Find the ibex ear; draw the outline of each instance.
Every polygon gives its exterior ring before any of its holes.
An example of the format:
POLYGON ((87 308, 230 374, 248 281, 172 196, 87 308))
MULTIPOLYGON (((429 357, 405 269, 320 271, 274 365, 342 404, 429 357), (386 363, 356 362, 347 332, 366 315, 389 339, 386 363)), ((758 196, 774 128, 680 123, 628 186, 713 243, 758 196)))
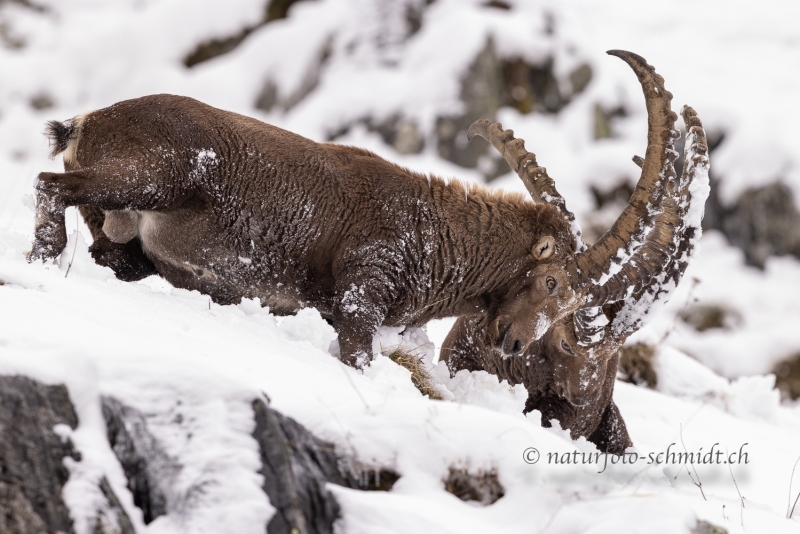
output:
POLYGON ((532 252, 533 257, 538 260, 543 260, 549 258, 553 254, 555 247, 555 239, 551 236, 545 236, 540 239, 538 243, 533 247, 532 252))

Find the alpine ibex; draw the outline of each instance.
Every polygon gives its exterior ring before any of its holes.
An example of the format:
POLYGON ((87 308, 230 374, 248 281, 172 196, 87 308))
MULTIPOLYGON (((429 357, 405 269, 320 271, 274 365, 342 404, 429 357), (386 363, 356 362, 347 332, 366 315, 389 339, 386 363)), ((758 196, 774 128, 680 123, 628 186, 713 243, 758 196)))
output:
POLYGON ((342 360, 360 367, 372 354, 372 338, 380 324, 423 324, 436 317, 481 313, 518 321, 517 352, 546 331, 549 322, 536 317, 558 318, 569 312, 572 294, 532 283, 544 277, 560 277, 564 259, 573 253, 573 238, 568 224, 552 206, 534 204, 518 195, 500 193, 413 173, 358 148, 315 142, 247 117, 213 108, 191 98, 159 94, 123 102, 49 127, 55 154, 64 152, 65 172, 38 175, 35 239, 29 259, 56 257, 65 247, 64 207, 79 205, 99 245, 92 250, 98 263, 116 266, 130 279, 150 271, 145 260, 152 262, 155 271, 175 286, 204 292, 220 303, 237 303, 243 298, 257 298, 277 314, 290 314, 306 306, 315 306, 337 329, 342 360))
MULTIPOLYGON (((497 193, 414 173, 358 148, 315 142, 247 117, 220 110, 186 97, 156 95, 125 101, 48 127, 54 155, 64 152, 65 173, 41 173, 38 178, 35 240, 29 259, 55 258, 65 247, 64 207, 78 205, 95 238, 94 258, 130 279, 155 271, 177 287, 200 290, 220 303, 234 303, 243 298, 257 298, 277 314, 291 313, 304 306, 315 306, 338 331, 342 360, 361 366, 369 359, 373 334, 381 324, 418 325, 439 317, 481 313, 491 317, 495 343, 507 353, 519 354, 555 322, 584 304, 602 299, 608 288, 600 284, 615 268, 618 244, 634 243, 640 233, 635 214, 626 214, 614 237, 575 257, 583 243, 559 204, 529 203, 522 196, 497 193)), ((535 201, 556 191, 544 169, 531 165, 524 179, 535 201)), ((657 195, 658 183, 646 183, 644 196, 657 195)), ((615 52, 628 61, 638 61, 629 53, 615 52)))
MULTIPOLYGON (((640 75, 649 109, 647 158, 658 152, 666 163, 660 171, 667 180, 665 193, 641 221, 642 226, 651 228, 643 243, 636 247, 618 275, 609 280, 627 286, 608 293, 617 297, 591 303, 602 306, 602 316, 606 324, 588 326, 577 319, 582 309, 556 322, 543 337, 531 344, 524 354, 506 359, 491 349, 493 332, 485 316, 477 315, 459 318, 442 346, 441 356, 453 374, 462 369, 487 371, 514 384, 522 383, 530 394, 524 411, 540 410, 543 415, 542 421, 547 427, 551 419, 557 419, 563 428, 569 428, 573 439, 583 435, 605 452, 622 453, 631 443, 624 421, 612 399, 619 358, 618 349, 632 333, 639 329, 655 304, 664 304, 681 279, 701 233, 701 221, 708 190, 708 169, 707 144, 700 120, 691 108, 685 106, 682 112, 688 132, 683 172, 679 182, 675 177, 673 141, 678 135, 674 128, 675 115, 669 112, 666 121, 652 112, 654 102, 668 111, 672 95, 660 84, 657 92, 650 91, 645 80, 640 75)), ((512 161, 527 157, 522 142, 514 144, 512 131, 503 132, 499 124, 485 130, 491 140, 512 161)), ((634 158, 643 167, 642 181, 648 172, 659 172, 648 161, 634 158)))

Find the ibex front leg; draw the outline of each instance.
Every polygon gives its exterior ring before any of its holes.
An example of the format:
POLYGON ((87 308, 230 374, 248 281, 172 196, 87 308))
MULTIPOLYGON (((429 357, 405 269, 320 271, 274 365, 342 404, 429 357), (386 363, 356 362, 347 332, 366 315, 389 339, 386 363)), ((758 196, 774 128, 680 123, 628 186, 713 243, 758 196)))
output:
POLYGON ((334 307, 334 327, 339 335, 340 357, 345 364, 362 369, 372 360, 372 342, 375 334, 384 321, 394 296, 390 290, 393 285, 388 283, 384 270, 386 266, 367 265, 350 263, 344 275, 337 283, 337 301, 334 307))

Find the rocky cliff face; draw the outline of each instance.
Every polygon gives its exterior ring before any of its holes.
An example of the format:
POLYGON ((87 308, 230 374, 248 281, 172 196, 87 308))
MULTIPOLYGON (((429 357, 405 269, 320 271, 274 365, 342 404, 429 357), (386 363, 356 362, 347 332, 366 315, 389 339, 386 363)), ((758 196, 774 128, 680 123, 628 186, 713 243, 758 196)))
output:
MULTIPOLYGON (((66 389, 63 385, 47 386, 22 376, 2 376, 0 380, 0 532, 7 534, 74 533, 71 514, 62 497, 62 491, 70 476, 68 466, 72 462, 81 462, 81 456, 62 430, 77 428, 78 420, 66 389)), ((106 501, 98 506, 94 519, 94 534, 134 534, 134 529, 107 480, 103 477, 100 481, 100 490, 106 501)))
POLYGON ((0 377, 0 531, 11 534, 22 534, 44 532, 72 532, 72 521, 61 497, 61 491, 69 476, 69 472, 64 465, 64 458, 80 459, 71 443, 60 438, 54 429, 58 425, 66 425, 74 429, 78 423, 65 386, 45 386, 24 377, 0 377))
MULTIPOLYGON (((61 494, 70 477, 69 463, 83 459, 63 430, 77 428, 79 423, 65 385, 48 386, 22 376, 0 376, 0 531, 4 534, 72 534, 74 510, 69 510, 61 494)), ((334 445, 317 438, 295 421, 270 408, 264 400, 258 399, 252 403, 255 428, 252 436, 258 443, 262 465, 263 488, 276 512, 265 527, 268 534, 332 534, 341 510, 326 485, 330 483, 361 490, 388 490, 399 477, 394 472, 364 467, 353 458, 336 451, 334 445)), ((102 407, 109 443, 127 478, 127 487, 146 524, 178 507, 170 490, 170 480, 181 470, 180 460, 166 454, 156 438, 148 431, 146 419, 140 412, 111 397, 103 397, 102 407)), ((99 483, 100 492, 105 499, 94 512, 91 522, 94 534, 135 534, 135 529, 106 478, 102 477, 99 483)))

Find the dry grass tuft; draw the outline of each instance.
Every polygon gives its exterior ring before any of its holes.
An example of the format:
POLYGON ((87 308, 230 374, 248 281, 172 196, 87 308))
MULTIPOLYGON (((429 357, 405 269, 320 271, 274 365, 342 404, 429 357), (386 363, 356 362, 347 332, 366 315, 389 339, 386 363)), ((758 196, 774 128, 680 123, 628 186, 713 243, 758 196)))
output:
POLYGON ((425 367, 420 357, 402 348, 397 348, 387 355, 391 360, 411 372, 412 382, 422 394, 434 400, 442 400, 443 398, 436 388, 434 379, 425 367))
POLYGON ((620 380, 638 385, 645 385, 651 389, 655 389, 657 382, 657 375, 653 367, 653 360, 655 352, 655 347, 644 343, 635 343, 630 345, 626 345, 620 348, 620 358, 618 370, 620 376, 620 380))
POLYGON ((728 530, 703 520, 700 520, 691 531, 691 534, 728 534, 728 530))
POLYGON ((795 400, 800 398, 800 351, 785 360, 777 363, 772 370, 776 377, 776 387, 781 391, 782 395, 785 399, 795 400))
POLYGON ((694 305, 681 312, 680 317, 681 320, 699 332, 703 332, 714 329, 733 330, 740 326, 742 321, 741 315, 735 310, 723 305, 708 304, 704 305, 694 305))
POLYGON ((504 489, 500 483, 498 478, 497 471, 493 469, 487 472, 479 469, 475 474, 469 473, 467 469, 450 467, 448 477, 444 480, 445 490, 464 501, 476 501, 484 505, 488 505, 492 504, 504 496, 504 489))

